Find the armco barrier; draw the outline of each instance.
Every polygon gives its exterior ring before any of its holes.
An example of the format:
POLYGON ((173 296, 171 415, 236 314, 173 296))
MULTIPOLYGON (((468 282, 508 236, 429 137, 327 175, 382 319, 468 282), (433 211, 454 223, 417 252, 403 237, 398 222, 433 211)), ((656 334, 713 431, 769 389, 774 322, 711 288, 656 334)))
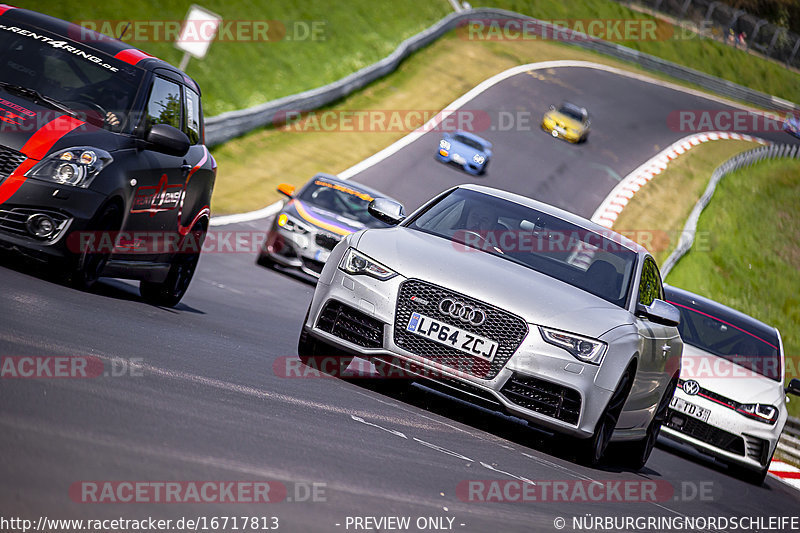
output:
POLYGON ((714 170, 708 185, 704 193, 696 203, 686 222, 676 249, 672 252, 663 265, 661 271, 664 278, 684 255, 689 251, 693 244, 695 237, 697 225, 700 215, 710 201, 720 180, 728 174, 746 166, 750 166, 765 159, 781 158, 785 157, 794 158, 800 158, 800 145, 774 145, 759 147, 739 154, 726 161, 714 170))
POLYGON ((555 27, 569 44, 594 51, 633 63, 649 70, 659 72, 696 85, 713 92, 763 108, 785 112, 800 109, 795 104, 689 68, 613 43, 587 38, 584 34, 550 24, 518 13, 497 9, 477 8, 450 14, 429 28, 403 41, 392 54, 372 65, 325 86, 268 102, 245 109, 228 112, 206 119, 206 143, 210 146, 217 145, 256 129, 272 124, 279 113, 289 111, 310 111, 337 101, 372 82, 394 71, 403 60, 415 51, 430 44, 449 31, 472 19, 506 19, 525 20, 534 25, 539 25, 552 35, 555 27))
POLYGON ((792 460, 796 465, 800 465, 800 419, 789 417, 778 444, 778 451, 792 460))

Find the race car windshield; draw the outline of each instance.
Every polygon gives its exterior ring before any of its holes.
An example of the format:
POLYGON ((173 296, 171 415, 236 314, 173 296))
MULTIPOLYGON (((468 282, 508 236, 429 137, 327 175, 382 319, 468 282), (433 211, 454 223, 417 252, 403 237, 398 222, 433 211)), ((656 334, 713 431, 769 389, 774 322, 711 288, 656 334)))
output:
POLYGON ((453 136, 454 140, 458 142, 476 150, 483 151, 484 147, 478 142, 470 138, 466 137, 462 135, 457 134, 453 136))
POLYGON ((302 192, 298 195, 298 199, 306 203, 333 213, 359 222, 368 227, 382 227, 386 225, 369 214, 368 207, 373 198, 367 193, 342 185, 322 180, 316 180, 304 188, 302 192))
POLYGON ((30 29, 18 26, 0 28, 0 91, 48 107, 63 111, 69 111, 77 117, 98 126, 121 132, 130 117, 131 107, 142 76, 141 70, 96 50, 89 45, 67 40, 62 36, 49 34, 38 29, 30 29), (108 122, 108 113, 113 113, 115 120, 108 122))
POLYGON ((667 289, 667 300, 678 308, 681 316, 681 321, 678 327, 684 343, 688 344, 776 381, 782 381, 778 336, 774 329, 766 326, 742 314, 730 311, 720 305, 710 305, 705 302, 693 299, 667 289))
POLYGON ((542 273, 590 293, 618 306, 625 308, 638 254, 621 244, 619 236, 610 231, 605 235, 582 228, 555 216, 517 203, 467 189, 457 189, 429 206, 402 225, 447 239, 458 244, 454 247, 468 253, 477 251, 484 252, 542 273))
POLYGON ((558 111, 563 114, 568 116, 574 119, 582 122, 584 119, 583 113, 580 110, 568 105, 562 105, 558 111))

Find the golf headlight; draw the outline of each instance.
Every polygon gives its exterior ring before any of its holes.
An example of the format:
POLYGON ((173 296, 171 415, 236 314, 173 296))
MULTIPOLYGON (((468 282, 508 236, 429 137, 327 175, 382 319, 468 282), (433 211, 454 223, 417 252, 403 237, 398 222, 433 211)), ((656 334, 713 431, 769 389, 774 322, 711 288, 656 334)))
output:
POLYGON ((451 147, 451 143, 444 139, 442 139, 439 144, 440 148, 444 149, 449 151, 451 147))
POLYGON ((473 157, 473 161, 477 164, 483 164, 485 160, 485 158, 483 155, 479 154, 475 154, 473 157))
POLYGON ((278 217, 277 222, 278 226, 290 231, 301 234, 309 233, 309 230, 295 219, 291 217, 285 213, 281 213, 278 217))
POLYGON ((764 404, 743 404, 736 410, 741 414, 753 419, 766 423, 773 424, 776 422, 778 415, 778 409, 772 405, 764 404))
POLYGON ((367 275, 383 281, 391 278, 397 275, 395 272, 365 255, 350 247, 345 253, 339 265, 340 269, 350 274, 357 275, 367 275))
POLYGON ((87 147, 77 147, 63 150, 46 157, 27 173, 27 176, 60 184, 87 188, 91 182, 113 159, 110 154, 100 149, 87 147))
POLYGON ((599 365, 601 363, 606 350, 606 344, 600 341, 565 332, 542 327, 539 328, 544 341, 551 344, 562 348, 581 361, 588 363, 599 365))

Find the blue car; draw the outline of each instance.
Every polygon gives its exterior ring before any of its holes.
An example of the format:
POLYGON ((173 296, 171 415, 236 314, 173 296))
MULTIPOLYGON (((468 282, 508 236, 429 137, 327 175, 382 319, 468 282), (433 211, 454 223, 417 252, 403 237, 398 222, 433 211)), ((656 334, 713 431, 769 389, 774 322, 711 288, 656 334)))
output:
POLYGON ((475 175, 484 174, 492 156, 491 143, 473 134, 460 130, 450 133, 444 133, 440 141, 436 158, 443 163, 451 163, 461 167, 468 173, 475 175))
POLYGON ((786 119, 783 126, 784 131, 796 137, 800 138, 800 116, 793 114, 789 114, 786 119))

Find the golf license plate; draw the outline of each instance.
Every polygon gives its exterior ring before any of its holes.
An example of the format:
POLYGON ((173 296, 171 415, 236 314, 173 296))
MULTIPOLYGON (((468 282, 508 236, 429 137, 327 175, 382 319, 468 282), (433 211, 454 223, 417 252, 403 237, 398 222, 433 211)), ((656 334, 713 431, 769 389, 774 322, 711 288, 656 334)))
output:
POLYGON ((673 397, 670 403, 670 407, 675 410, 705 422, 708 420, 710 414, 710 410, 696 405, 679 398, 673 397))
POLYGON ((410 332, 455 349, 464 353, 484 358, 491 361, 497 352, 498 343, 487 338, 469 332, 460 328, 415 312, 412 314, 406 329, 410 332))

